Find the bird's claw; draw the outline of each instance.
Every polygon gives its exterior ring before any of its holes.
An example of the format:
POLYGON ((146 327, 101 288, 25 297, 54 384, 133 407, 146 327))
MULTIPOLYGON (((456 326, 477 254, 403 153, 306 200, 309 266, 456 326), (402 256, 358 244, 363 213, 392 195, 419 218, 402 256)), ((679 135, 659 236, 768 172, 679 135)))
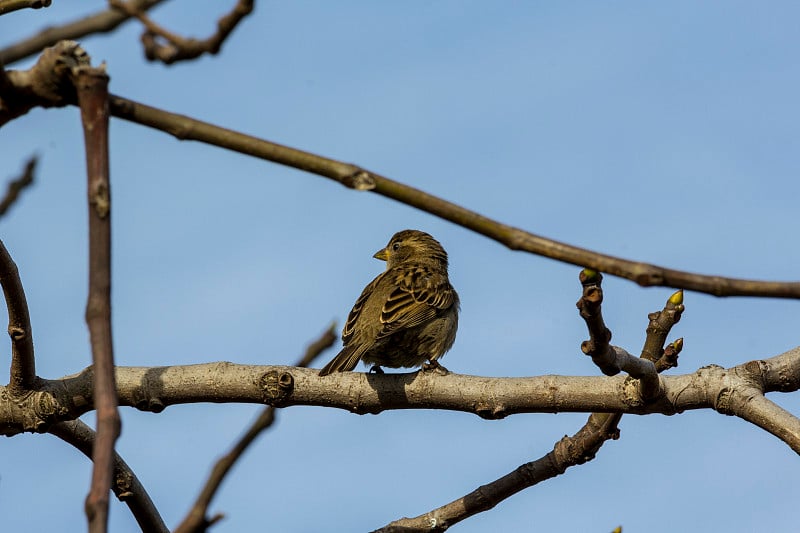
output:
POLYGON ((446 375, 450 372, 446 368, 437 361, 433 360, 431 361, 427 361, 423 364, 421 368, 423 372, 434 372, 441 375, 446 375))
POLYGON ((382 368, 378 365, 374 365, 370 368, 369 373, 374 374, 384 374, 384 372, 382 368))

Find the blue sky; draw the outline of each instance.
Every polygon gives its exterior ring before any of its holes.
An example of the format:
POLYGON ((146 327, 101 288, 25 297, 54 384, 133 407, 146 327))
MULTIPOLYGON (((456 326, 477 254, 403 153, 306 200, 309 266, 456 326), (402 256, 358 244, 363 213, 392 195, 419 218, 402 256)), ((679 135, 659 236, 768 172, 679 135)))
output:
MULTIPOLYGON (((732 2, 305 2, 262 2, 216 56, 168 67, 143 61, 136 24, 81 41, 95 63, 107 61, 113 93, 305 150, 355 163, 528 231, 607 253, 701 273, 779 280, 798 280, 797 211, 800 163, 800 72, 797 4, 732 2)), ((328 180, 115 120, 111 128, 115 351, 118 364, 139 366, 228 361, 257 364, 291 364, 333 319, 341 323, 361 290, 383 267, 370 257, 396 230, 420 228, 439 238, 451 256, 451 279, 462 297, 458 341, 443 363, 454 372, 491 376, 598 375, 579 347, 587 334, 573 304, 579 298, 578 268, 507 249, 462 228, 373 194, 350 191, 328 180)), ((228 516, 214 531, 320 531, 333 521, 339 531, 363 531, 440 506, 548 452, 557 440, 581 427, 586 415, 519 415, 495 422, 460 413, 421 411, 362 416, 321 408, 294 407, 281 412, 274 430, 262 436, 226 482, 211 508, 228 516)), ((608 531, 620 524, 628 531, 787 531, 796 526, 800 461, 784 443, 743 421, 708 411, 674 416, 624 417, 621 440, 606 443, 595 460, 514 497, 454 528, 458 531, 608 531)), ((15 176, 31 152, 42 155, 36 184, 0 223, 0 235, 20 268, 31 310, 39 376, 55 378, 78 371, 91 362, 83 316, 87 286, 85 172, 78 110, 35 110, 0 129, 0 180, 15 176)), ((252 405, 175 406, 158 415, 125 408, 119 450, 140 477, 171 527, 183 517, 211 466, 260 410, 252 405)), ((32 531, 31 513, 37 513, 37 530, 81 531, 91 465, 82 455, 48 435, 23 435, 0 442, 0 512, 9 531, 32 531)), ((685 314, 671 336, 686 338, 677 373, 776 355, 797 346, 798 301, 721 299, 687 292, 685 314)), ((672 289, 648 289, 606 277, 604 315, 617 344, 637 353, 643 342, 648 313, 661 308, 672 289)), ((0 16, 0 47, 49 25, 100 9, 105 2, 54 2, 51 8, 0 16)), ((174 1, 154 11, 155 19, 182 33, 205 36, 225 6, 174 1)), ((136 526, 125 506, 112 502, 111 531, 134 531, 136 526)), ((769 396, 800 416, 800 394, 769 396)))

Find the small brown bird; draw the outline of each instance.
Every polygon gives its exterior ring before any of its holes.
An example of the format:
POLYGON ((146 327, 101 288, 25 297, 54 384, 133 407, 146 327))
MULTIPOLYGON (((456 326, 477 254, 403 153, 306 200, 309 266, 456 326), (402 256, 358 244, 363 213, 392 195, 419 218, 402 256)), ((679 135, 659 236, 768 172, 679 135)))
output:
POLYGON ((321 377, 333 372, 352 371, 360 360, 373 365, 372 370, 381 372, 380 365, 394 368, 419 366, 429 361, 423 368, 439 368, 438 359, 451 348, 455 339, 458 323, 459 299, 448 278, 448 261, 446 252, 438 241, 428 234, 417 230, 403 230, 393 236, 386 247, 377 252, 373 257, 386 261, 387 269, 367 285, 351 310, 342 332, 343 348, 320 372, 321 377))

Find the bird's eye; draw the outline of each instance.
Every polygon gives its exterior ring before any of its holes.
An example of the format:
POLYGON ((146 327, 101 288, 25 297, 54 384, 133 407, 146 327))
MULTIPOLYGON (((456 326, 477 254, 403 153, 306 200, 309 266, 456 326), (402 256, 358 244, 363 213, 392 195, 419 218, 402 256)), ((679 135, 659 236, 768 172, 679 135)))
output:
POLYGON ((392 246, 392 250, 395 251, 399 250, 400 244, 399 242, 395 242, 392 246))

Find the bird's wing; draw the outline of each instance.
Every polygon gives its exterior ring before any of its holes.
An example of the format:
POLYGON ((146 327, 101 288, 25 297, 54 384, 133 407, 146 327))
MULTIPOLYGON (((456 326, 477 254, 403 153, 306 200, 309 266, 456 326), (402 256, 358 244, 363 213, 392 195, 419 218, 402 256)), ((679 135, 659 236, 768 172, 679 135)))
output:
POLYGON ((383 338, 400 329, 409 328, 422 324, 436 316, 439 310, 446 309, 453 305, 456 297, 453 289, 446 276, 425 265, 417 265, 411 268, 405 267, 399 267, 388 273, 395 287, 383 305, 380 317, 382 327, 376 339, 383 338))
POLYGON ((351 341, 356 328, 356 324, 367 300, 374 290, 377 285, 386 274, 385 272, 378 276, 364 288, 364 289, 351 310, 342 331, 342 340, 345 346, 351 341))

